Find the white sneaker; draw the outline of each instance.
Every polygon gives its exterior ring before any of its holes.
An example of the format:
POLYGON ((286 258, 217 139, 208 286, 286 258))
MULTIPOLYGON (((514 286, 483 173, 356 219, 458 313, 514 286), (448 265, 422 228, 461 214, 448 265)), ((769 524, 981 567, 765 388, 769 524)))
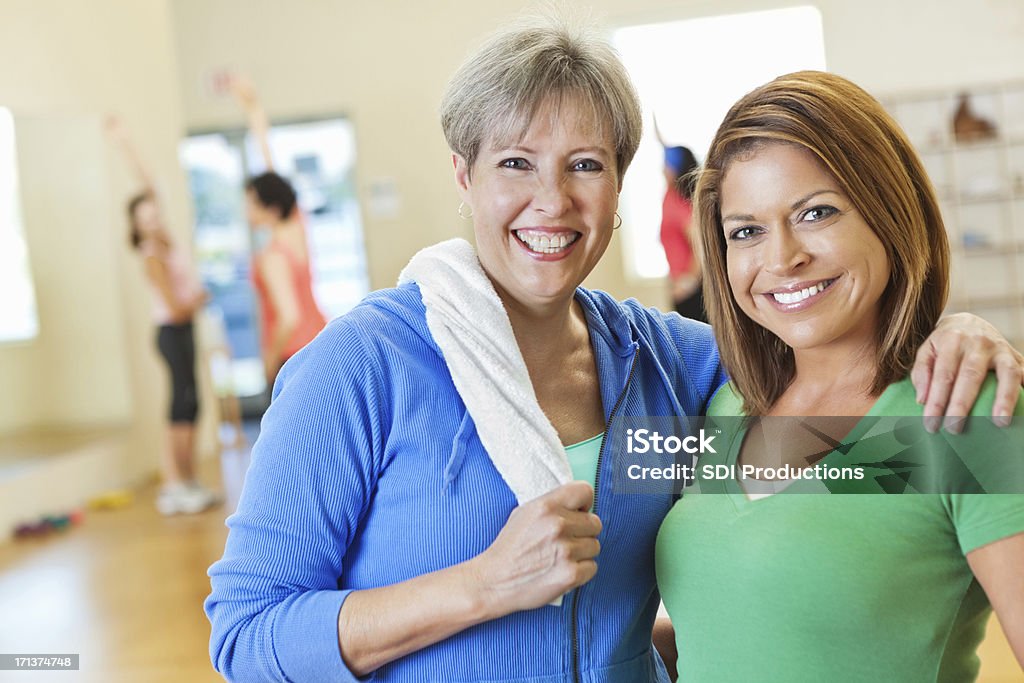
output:
POLYGON ((197 514, 217 505, 221 502, 218 495, 195 482, 179 483, 164 487, 158 495, 156 502, 156 507, 159 513, 166 516, 181 514, 197 514))

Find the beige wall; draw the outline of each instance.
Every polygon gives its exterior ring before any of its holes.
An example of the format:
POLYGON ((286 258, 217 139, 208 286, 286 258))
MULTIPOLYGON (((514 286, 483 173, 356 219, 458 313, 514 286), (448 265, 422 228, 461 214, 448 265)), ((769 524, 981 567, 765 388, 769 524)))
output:
POLYGON ((112 158, 100 132, 104 113, 117 111, 129 122, 170 198, 170 221, 181 239, 187 238, 189 221, 186 187, 176 159, 176 141, 183 127, 169 11, 166 0, 0 0, 0 104, 14 111, 25 202, 25 227, 40 314, 40 338, 18 346, 0 346, 0 374, 6 390, 0 394, 0 434, 28 429, 128 425, 133 443, 130 455, 110 481, 131 480, 152 471, 161 442, 166 380, 154 348, 147 297, 138 262, 127 249, 122 205, 135 184, 118 159, 112 158))
MULTIPOLYGON (((369 3, 332 0, 176 0, 173 4, 185 125, 198 129, 243 124, 233 103, 204 94, 203 77, 215 68, 236 67, 252 75, 272 119, 344 113, 355 122, 359 155, 357 173, 363 197, 374 178, 393 178, 403 196, 403 213, 393 221, 365 217, 372 286, 390 286, 407 259, 421 246, 469 230, 454 214, 458 203, 451 178, 449 155, 436 118, 437 104, 448 77, 480 37, 529 5, 501 0, 442 0, 426 3, 391 0, 369 3)), ((910 89, 1024 77, 1024 10, 1011 0, 966 1, 825 0, 816 4, 822 10, 829 67, 881 94, 910 89)), ((594 0, 573 5, 589 8, 610 27, 771 8, 784 4, 759 0, 676 1, 652 0, 594 0)), ((624 273, 621 251, 614 245, 588 283, 622 296, 634 295, 651 304, 665 303, 662 282, 631 283, 624 273)), ((690 63, 700 65, 701 56, 689 55, 690 63)), ((702 59, 713 69, 714 54, 702 59)))

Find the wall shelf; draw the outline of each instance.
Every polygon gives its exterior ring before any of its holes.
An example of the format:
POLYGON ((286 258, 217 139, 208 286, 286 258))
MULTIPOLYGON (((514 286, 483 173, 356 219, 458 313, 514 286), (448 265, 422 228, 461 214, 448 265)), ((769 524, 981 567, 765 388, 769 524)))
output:
POLYGON ((881 98, 883 103, 900 124, 916 147, 937 191, 949 238, 952 261, 952 281, 948 311, 969 311, 981 315, 998 327, 1018 348, 1024 348, 1024 81, 953 89, 944 92, 908 93, 881 98), (968 92, 973 113, 994 125, 994 137, 967 142, 956 140, 952 129, 960 93, 968 92))

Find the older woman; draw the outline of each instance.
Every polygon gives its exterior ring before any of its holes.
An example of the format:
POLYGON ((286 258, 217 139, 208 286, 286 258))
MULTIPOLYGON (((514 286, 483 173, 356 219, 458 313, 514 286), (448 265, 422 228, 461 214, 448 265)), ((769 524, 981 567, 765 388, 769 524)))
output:
MULTIPOLYGON (((714 140, 697 189, 711 316, 732 381, 715 395, 709 416, 847 416, 812 422, 777 439, 778 421, 718 421, 724 429, 716 454, 700 462, 742 467, 754 476, 720 482, 705 477, 675 505, 660 531, 657 547, 657 578, 676 631, 680 670, 686 680, 833 681, 967 681, 978 675, 976 649, 993 605, 1020 661, 1024 660, 1024 485, 1022 424, 1002 432, 975 422, 961 435, 914 434, 913 422, 880 430, 882 416, 921 416, 908 375, 918 341, 932 330, 945 304, 949 283, 947 234, 930 183, 910 143, 877 101, 846 79, 819 71, 785 75, 745 96, 729 111, 714 140), (919 495, 796 495, 834 490, 886 493, 891 470, 856 481, 828 477, 895 460, 917 463, 901 480, 919 495), (1012 483, 990 471, 998 463, 1008 463, 1012 483), (956 492, 992 489, 1019 495, 971 495, 956 492), (757 476, 758 471, 794 471, 793 477, 757 476), (971 475, 948 477, 962 463, 971 475)), ((987 380, 974 415, 989 416, 995 395, 995 379, 987 380)))
MULTIPOLYGON (((621 179, 637 147, 641 125, 640 107, 626 73, 610 47, 596 36, 545 23, 515 27, 493 38, 457 72, 442 103, 442 123, 451 148, 462 217, 472 217, 481 271, 495 293, 529 375, 530 390, 570 461, 575 480, 520 506, 480 440, 484 426, 471 415, 434 336, 420 286, 410 284, 372 294, 352 312, 338 319, 286 365, 278 380, 222 559, 211 568, 213 590, 206 607, 213 624, 211 654, 219 671, 236 680, 353 680, 373 672, 376 681, 665 681, 665 668, 650 642, 658 600, 652 562, 656 530, 671 504, 671 497, 616 495, 609 480, 610 456, 602 437, 612 415, 699 415, 724 378, 709 327, 579 287, 613 239, 621 179)), ((467 310, 464 328, 469 335, 480 322, 467 310)))

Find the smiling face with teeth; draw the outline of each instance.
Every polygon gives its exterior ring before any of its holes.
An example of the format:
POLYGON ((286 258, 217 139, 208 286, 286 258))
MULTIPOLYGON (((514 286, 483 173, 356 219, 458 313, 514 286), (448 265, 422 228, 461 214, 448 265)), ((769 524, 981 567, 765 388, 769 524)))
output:
POLYGON ((721 183, 722 224, 727 246, 726 258, 730 285, 738 305, 753 321, 774 333, 794 350, 831 347, 840 344, 848 348, 874 348, 880 300, 890 280, 890 267, 885 248, 832 176, 811 152, 796 145, 769 143, 729 163, 721 183))
POLYGON ((575 291, 598 262, 610 242, 621 182, 617 171, 615 149, 606 125, 600 125, 570 96, 551 99, 536 112, 526 132, 517 140, 485 140, 471 169, 459 155, 453 155, 457 185, 462 200, 471 208, 479 260, 507 306, 512 303, 532 309, 569 304, 575 291))

